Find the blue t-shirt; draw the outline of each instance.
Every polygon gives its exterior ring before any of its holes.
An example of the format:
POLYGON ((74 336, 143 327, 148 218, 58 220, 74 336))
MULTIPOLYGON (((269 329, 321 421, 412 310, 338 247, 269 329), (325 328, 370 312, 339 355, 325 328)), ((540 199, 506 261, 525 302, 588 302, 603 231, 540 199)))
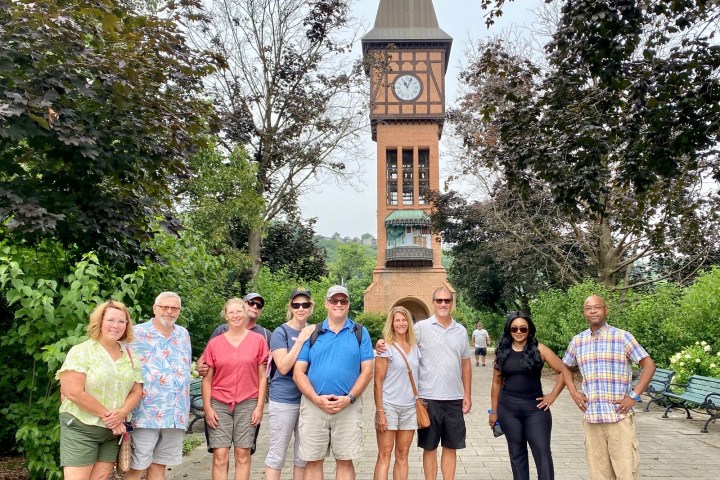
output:
POLYGON ((359 377, 361 362, 374 359, 374 353, 369 334, 366 328, 362 326, 362 341, 358 347, 356 333, 352 330, 355 324, 351 319, 347 319, 343 327, 337 334, 328 328, 328 319, 325 319, 319 327, 321 331, 311 349, 309 340, 304 344, 298 357, 298 361, 308 362, 308 377, 317 395, 347 395, 359 377))
MULTIPOLYGON (((278 370, 276 370, 270 384, 269 399, 276 402, 292 404, 300 404, 301 394, 293 379, 293 368, 285 376, 278 370)), ((270 350, 285 349, 290 350, 296 342, 300 332, 286 325, 276 328, 272 334, 270 342, 270 350)))

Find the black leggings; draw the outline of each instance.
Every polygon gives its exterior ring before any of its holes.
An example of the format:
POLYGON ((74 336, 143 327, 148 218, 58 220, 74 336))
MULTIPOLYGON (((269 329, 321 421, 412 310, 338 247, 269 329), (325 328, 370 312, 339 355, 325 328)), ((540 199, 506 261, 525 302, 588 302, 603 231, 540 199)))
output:
POLYGON ((535 461, 539 480, 554 480, 554 469, 550 446, 551 442, 552 418, 551 412, 536 408, 538 401, 534 399, 519 398, 503 393, 501 396, 498 408, 498 418, 508 444, 508 448, 514 480, 529 480, 529 469, 527 444, 529 444, 535 461))

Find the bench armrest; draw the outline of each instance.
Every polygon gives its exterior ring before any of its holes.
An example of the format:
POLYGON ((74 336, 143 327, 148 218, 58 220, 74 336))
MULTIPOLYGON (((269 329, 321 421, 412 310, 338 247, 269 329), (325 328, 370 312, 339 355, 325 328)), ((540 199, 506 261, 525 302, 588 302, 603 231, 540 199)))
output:
POLYGON ((715 406, 719 406, 720 408, 720 393, 709 393, 705 398, 704 404, 707 405, 715 406))

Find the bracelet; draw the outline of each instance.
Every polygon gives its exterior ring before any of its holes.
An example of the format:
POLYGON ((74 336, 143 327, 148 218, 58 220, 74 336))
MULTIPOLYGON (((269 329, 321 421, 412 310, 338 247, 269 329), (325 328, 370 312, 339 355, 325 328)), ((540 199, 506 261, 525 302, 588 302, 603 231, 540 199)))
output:
POLYGON ((487 410, 488 414, 493 414, 497 415, 497 411, 491 410, 493 409, 489 409, 487 410))

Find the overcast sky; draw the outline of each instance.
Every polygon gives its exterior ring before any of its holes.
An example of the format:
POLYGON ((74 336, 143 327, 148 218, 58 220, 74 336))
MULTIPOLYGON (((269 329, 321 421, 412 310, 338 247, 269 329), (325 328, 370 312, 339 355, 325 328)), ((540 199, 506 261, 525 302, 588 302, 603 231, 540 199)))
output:
MULTIPOLYGON (((333 184, 324 185, 316 193, 308 194, 300 200, 302 216, 306 218, 317 218, 316 233, 325 236, 330 236, 337 232, 344 236, 358 237, 364 233, 370 233, 376 237, 376 144, 372 141, 370 131, 368 127, 365 155, 367 161, 363 163, 362 185, 357 186, 358 192, 349 187, 339 187, 333 184)), ((468 39, 480 39, 491 36, 512 25, 524 25, 530 23, 532 14, 528 9, 537 3, 536 1, 517 0, 505 6, 503 15, 489 31, 484 22, 484 13, 480 7, 480 0, 433 0, 440 28, 454 38, 446 76, 446 108, 454 101, 460 62, 466 49, 468 39)), ((379 0, 357 0, 354 7, 354 16, 361 19, 368 29, 372 28, 377 11, 379 0)), ((441 141, 440 150, 441 187, 444 183, 443 168, 447 160, 443 156, 443 145, 441 141)), ((361 52, 359 40, 353 50, 358 57, 361 52)))

